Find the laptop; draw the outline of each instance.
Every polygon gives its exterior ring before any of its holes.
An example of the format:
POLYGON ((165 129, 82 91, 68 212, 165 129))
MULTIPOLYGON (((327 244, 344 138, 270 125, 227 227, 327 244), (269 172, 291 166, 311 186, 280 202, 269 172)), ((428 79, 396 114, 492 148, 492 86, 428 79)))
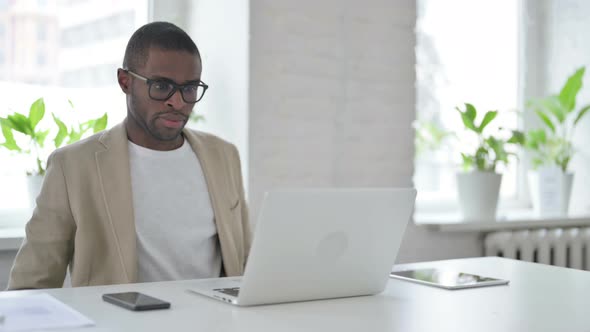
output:
POLYGON ((414 207, 416 190, 412 188, 356 188, 352 189, 298 189, 267 192, 262 204, 244 276, 194 280, 189 287, 190 291, 239 306, 244 306, 327 299, 377 294, 384 290, 401 243, 404 232, 414 207))

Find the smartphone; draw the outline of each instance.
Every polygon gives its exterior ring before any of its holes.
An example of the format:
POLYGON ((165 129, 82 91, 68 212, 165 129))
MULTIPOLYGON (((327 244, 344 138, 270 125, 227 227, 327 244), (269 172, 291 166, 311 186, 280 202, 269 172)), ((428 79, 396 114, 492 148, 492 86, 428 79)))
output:
POLYGON ((481 287, 487 286, 504 285, 509 284, 508 280, 499 279, 461 272, 445 269, 418 269, 414 270, 396 271, 390 273, 390 277, 447 289, 459 289, 481 287))
POLYGON ((139 311, 159 309, 166 309, 170 308, 170 303, 147 295, 137 292, 125 292, 123 293, 119 293, 103 294, 102 298, 105 301, 122 307, 131 310, 135 311, 139 311))

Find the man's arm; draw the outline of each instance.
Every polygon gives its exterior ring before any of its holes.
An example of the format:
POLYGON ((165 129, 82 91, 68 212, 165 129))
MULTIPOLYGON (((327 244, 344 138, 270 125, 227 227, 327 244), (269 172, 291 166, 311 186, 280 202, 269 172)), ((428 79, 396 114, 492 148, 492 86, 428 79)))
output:
POLYGON ((50 156, 41 191, 37 199, 37 204, 32 217, 26 225, 26 237, 16 257, 10 275, 8 290, 38 288, 55 288, 62 287, 68 265, 72 257, 75 231, 76 227, 71 212, 66 183, 62 166, 57 155, 55 153, 50 156))

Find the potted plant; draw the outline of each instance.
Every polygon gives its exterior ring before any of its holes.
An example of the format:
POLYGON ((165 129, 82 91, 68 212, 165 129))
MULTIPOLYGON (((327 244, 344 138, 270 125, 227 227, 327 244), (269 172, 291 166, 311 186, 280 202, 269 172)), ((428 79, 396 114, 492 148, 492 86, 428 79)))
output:
POLYGON ((460 115, 465 128, 477 137, 477 145, 474 151, 467 153, 461 152, 463 171, 457 174, 458 195, 460 207, 465 221, 486 221, 495 220, 502 175, 495 171, 499 163, 507 164, 509 155, 513 154, 506 151, 506 144, 513 144, 514 138, 505 139, 488 134, 490 130, 489 124, 495 119, 498 113, 497 111, 487 111, 477 124, 477 110, 472 104, 466 103, 464 109, 456 108, 460 115))
MULTIPOLYGON (((43 98, 40 98, 31 104, 29 111, 28 116, 17 112, 11 114, 4 118, 0 117, 0 126, 4 141, 0 146, 11 151, 29 156, 31 161, 30 167, 26 169, 29 194, 30 198, 34 200, 38 193, 45 173, 46 165, 45 155, 48 147, 46 141, 52 130, 39 126, 45 116, 45 104, 43 98)), ((96 133, 105 129, 107 124, 108 119, 106 113, 101 117, 83 122, 73 124, 68 127, 59 117, 52 113, 55 135, 52 140, 54 148, 58 148, 64 144, 70 144, 79 140, 89 131, 96 133)), ((73 108, 71 101, 69 105, 73 108)))
POLYGON ((566 215, 568 212, 574 174, 569 170, 569 164, 576 151, 572 142, 574 132, 577 125, 590 109, 590 104, 577 108, 576 103, 577 96, 582 87, 586 67, 581 67, 569 76, 558 95, 554 95, 529 101, 527 105, 540 119, 543 127, 528 131, 519 135, 518 143, 524 146, 530 154, 532 167, 528 175, 530 191, 534 209, 538 215, 549 216, 566 215))

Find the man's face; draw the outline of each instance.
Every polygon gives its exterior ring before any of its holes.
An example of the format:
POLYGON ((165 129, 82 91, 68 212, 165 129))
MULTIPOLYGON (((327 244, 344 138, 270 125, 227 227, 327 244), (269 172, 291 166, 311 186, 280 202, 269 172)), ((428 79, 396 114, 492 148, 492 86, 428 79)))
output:
MULTIPOLYGON (((180 136, 183 129, 195 104, 184 102, 180 91, 176 91, 169 99, 162 101, 151 99, 149 93, 149 85, 144 81, 127 72, 128 81, 127 105, 128 109, 129 134, 136 144, 148 147, 153 147, 159 144, 181 140, 180 136)), ((152 80, 172 81, 177 84, 183 84, 200 80, 202 70, 200 61, 198 56, 185 51, 173 51, 156 48, 150 48, 145 66, 134 69, 135 73, 152 80)))

